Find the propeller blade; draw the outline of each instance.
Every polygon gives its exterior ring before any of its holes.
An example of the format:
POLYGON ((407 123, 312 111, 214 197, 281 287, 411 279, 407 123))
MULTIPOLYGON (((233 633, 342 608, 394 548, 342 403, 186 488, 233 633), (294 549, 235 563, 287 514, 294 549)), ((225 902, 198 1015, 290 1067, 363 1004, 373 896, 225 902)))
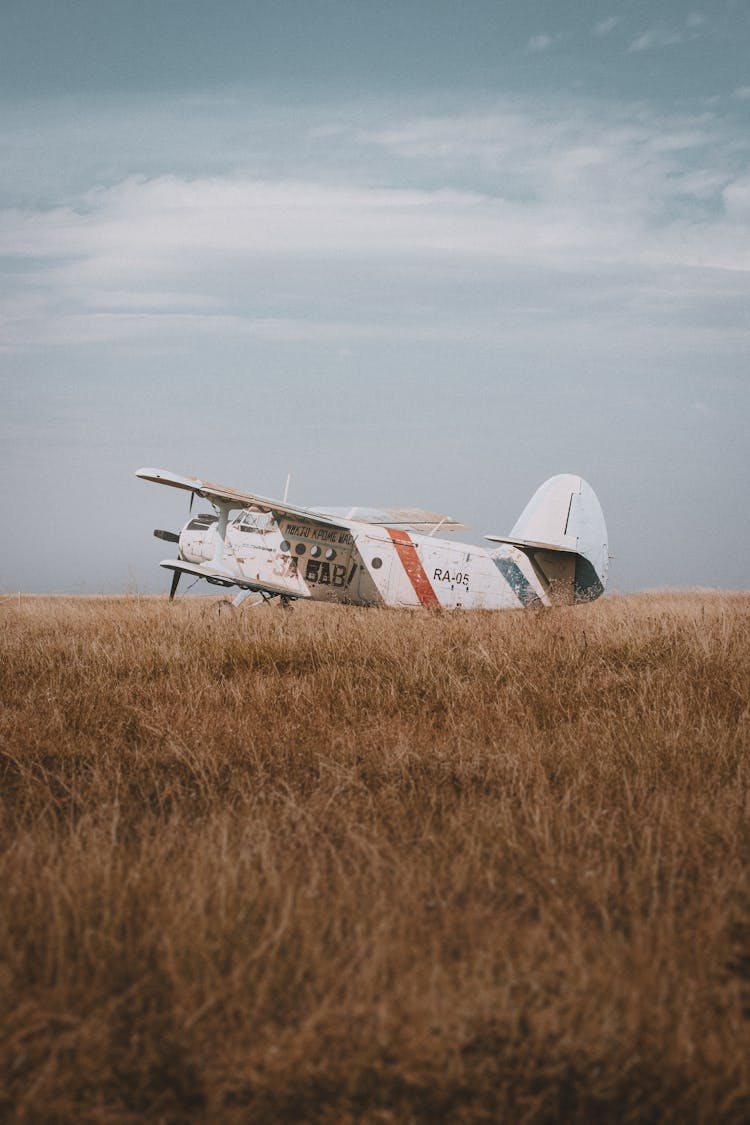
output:
POLYGON ((191 514, 194 500, 195 496, 195 494, 192 490, 190 494, 189 509, 189 515, 191 514))
POLYGON ((174 599, 181 576, 181 571, 175 570, 173 574, 170 591, 169 600, 171 601, 174 599))

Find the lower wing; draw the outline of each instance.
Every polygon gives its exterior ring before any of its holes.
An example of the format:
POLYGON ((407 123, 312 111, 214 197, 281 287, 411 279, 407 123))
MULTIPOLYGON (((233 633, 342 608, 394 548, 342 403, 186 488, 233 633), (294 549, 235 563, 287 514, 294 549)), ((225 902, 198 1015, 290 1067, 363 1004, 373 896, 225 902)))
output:
POLYGON ((169 559, 161 561, 159 565, 164 568, 172 571, 177 575, 185 574, 205 579, 212 584, 227 587, 237 586, 245 590, 273 595, 282 595, 287 598, 310 598, 310 593, 291 591, 284 587, 278 587, 268 583, 249 580, 232 575, 206 564, 196 564, 180 560, 169 559))

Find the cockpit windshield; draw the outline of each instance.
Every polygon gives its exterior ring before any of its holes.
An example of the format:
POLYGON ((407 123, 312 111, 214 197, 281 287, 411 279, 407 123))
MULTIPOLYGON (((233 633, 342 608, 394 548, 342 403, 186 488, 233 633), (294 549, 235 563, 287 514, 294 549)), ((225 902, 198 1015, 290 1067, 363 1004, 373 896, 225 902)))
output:
POLYGON ((248 510, 242 512, 234 522, 234 526, 237 530, 248 533, 263 534, 273 529, 274 525, 274 519, 271 513, 248 510))

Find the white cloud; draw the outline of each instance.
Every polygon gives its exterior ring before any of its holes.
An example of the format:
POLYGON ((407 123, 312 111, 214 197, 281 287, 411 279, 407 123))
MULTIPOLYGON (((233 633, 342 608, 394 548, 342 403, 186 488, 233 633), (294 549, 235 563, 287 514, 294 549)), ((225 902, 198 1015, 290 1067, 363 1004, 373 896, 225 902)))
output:
POLYGON ((733 92, 733 97, 744 100, 750 99, 750 85, 746 85, 736 88, 733 92))
POLYGON ((527 302, 563 302, 566 315, 588 319, 595 292, 601 317, 621 315, 623 305, 645 295, 645 278, 659 276, 658 307, 679 312, 719 300, 706 270, 734 276, 722 303, 728 308, 747 287, 750 264, 745 235, 750 187, 732 172, 739 152, 737 135, 721 136, 713 117, 657 117, 638 105, 619 110, 572 101, 568 104, 500 104, 490 111, 391 122, 387 128, 337 127, 333 132, 342 165, 321 169, 318 178, 290 180, 237 171, 213 176, 133 176, 80 194, 64 207, 0 211, 0 252, 18 261, 11 292, 0 301, 6 343, 18 348, 35 344, 143 338, 172 341, 191 333, 242 337, 340 339, 387 333, 449 335, 497 331, 481 309, 462 310, 467 278, 486 277, 488 292, 527 278, 527 302), (375 176, 352 174, 361 168, 388 170, 375 176), (380 186, 385 181, 432 186, 380 186))
POLYGON ((702 28, 708 25, 705 17, 698 13, 691 13, 687 18, 682 28, 673 28, 659 27, 648 29, 636 38, 630 45, 628 51, 634 52, 678 45, 694 40, 700 36, 702 28))
POLYGON ((645 31, 634 40, 628 48, 630 52, 637 52, 656 48, 676 45, 684 42, 686 37, 684 31, 659 28, 654 28, 645 31))
POLYGON ((723 197, 726 210, 730 217, 741 222, 750 220, 750 175, 735 180, 726 186, 723 192, 723 197))
POLYGON ((604 36, 610 34, 618 25, 620 21, 619 17, 615 16, 611 16, 596 23, 592 29, 594 34, 598 36, 604 36))
POLYGON ((704 400, 696 400, 691 403, 691 409, 698 414, 704 417, 711 417, 713 413, 710 406, 704 400))
POLYGON ((527 51, 534 53, 543 52, 551 47, 554 41, 553 37, 547 34, 539 34, 530 38, 527 44, 527 51))

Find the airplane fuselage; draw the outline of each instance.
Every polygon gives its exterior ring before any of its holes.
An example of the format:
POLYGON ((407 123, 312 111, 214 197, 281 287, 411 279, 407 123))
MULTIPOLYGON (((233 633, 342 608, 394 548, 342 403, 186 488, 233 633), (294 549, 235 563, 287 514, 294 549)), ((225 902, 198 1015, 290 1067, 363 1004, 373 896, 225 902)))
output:
POLYGON ((199 565, 208 563, 242 587, 254 586, 293 598, 305 598, 331 603, 455 609, 462 608, 504 609, 550 604, 550 598, 526 555, 512 547, 489 549, 406 530, 350 521, 347 529, 319 525, 314 522, 269 515, 248 510, 240 512, 227 526, 223 548, 217 557, 216 516, 197 516, 184 527, 179 537, 180 559, 199 565))

